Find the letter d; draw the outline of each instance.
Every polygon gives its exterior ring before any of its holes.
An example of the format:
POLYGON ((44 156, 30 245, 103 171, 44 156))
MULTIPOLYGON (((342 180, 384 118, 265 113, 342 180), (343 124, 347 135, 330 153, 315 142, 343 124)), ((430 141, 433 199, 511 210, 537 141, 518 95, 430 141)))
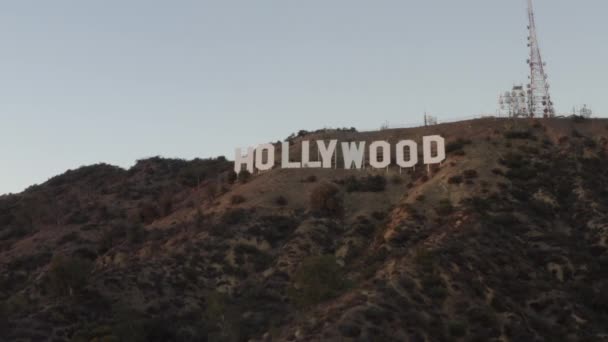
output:
POLYGON ((427 136, 423 137, 423 150, 424 164, 437 164, 442 162, 446 158, 445 145, 445 140, 443 137, 436 135, 432 136, 427 136), (432 145, 434 142, 436 145, 436 150, 437 154, 434 156, 432 156, 432 145))

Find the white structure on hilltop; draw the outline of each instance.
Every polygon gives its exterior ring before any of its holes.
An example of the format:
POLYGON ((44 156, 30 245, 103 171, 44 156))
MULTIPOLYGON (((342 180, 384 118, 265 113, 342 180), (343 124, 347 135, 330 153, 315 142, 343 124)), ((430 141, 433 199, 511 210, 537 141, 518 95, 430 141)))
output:
POLYGON ((586 106, 588 105, 584 105, 583 108, 580 109, 579 115, 585 117, 585 118, 589 118, 591 117, 593 113, 591 109, 586 106))
POLYGON ((592 117, 593 113, 591 109, 587 107, 586 103, 582 108, 580 108, 574 107, 573 110, 572 114, 575 115, 577 115, 588 119, 592 117))
POLYGON ((528 38, 529 56, 527 60, 530 70, 528 78, 529 82, 524 90, 523 86, 515 86, 512 90, 501 95, 499 100, 500 110, 500 114, 506 114, 512 117, 542 117, 546 118, 555 116, 554 106, 549 91, 549 87, 548 76, 545 70, 546 64, 542 59, 537 32, 532 0, 528 0, 528 17, 529 23, 527 28, 529 32, 528 38))
POLYGON ((549 92, 548 76, 545 70, 546 63, 544 63, 542 59, 538 40, 534 14, 532 0, 528 0, 528 11, 529 23, 528 28, 529 32, 528 41, 528 46, 530 49, 530 55, 528 61, 530 69, 529 81, 527 93, 528 93, 528 108, 530 117, 551 117, 555 116, 553 104, 549 92))
POLYGON ((528 105, 528 100, 523 85, 513 86, 512 90, 500 95, 499 99, 500 113, 502 115, 506 115, 510 117, 523 117, 528 116, 529 112, 528 105))
POLYGON ((436 125, 438 124, 438 120, 436 116, 434 116, 430 115, 425 112, 424 115, 424 126, 436 125))

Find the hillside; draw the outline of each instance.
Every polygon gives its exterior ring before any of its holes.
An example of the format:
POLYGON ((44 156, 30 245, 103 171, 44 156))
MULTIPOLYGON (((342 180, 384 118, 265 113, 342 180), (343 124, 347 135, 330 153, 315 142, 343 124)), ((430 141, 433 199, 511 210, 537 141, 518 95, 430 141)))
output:
POLYGON ((0 341, 574 341, 603 341, 608 339, 608 120, 557 119, 515 120, 490 118, 424 127, 366 132, 327 130, 290 136, 292 155, 298 155, 301 139, 378 140, 421 139, 423 135, 440 134, 447 140, 447 160, 429 170, 421 166, 411 170, 275 169, 257 175, 235 177, 232 163, 224 158, 189 161, 155 158, 140 161, 129 170, 102 164, 72 170, 19 193, 0 197, 0 341))

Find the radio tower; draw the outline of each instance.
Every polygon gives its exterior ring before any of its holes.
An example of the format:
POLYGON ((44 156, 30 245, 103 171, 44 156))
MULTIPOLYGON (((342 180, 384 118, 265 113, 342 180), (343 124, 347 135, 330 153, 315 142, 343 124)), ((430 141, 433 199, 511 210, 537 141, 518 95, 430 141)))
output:
POLYGON ((529 31, 528 44, 530 48, 530 58, 527 60, 530 67, 530 82, 528 85, 528 91, 529 113, 530 117, 552 117, 555 115, 553 103, 549 94, 549 89, 548 76, 544 71, 545 64, 542 60, 537 35, 532 0, 528 0, 529 31))

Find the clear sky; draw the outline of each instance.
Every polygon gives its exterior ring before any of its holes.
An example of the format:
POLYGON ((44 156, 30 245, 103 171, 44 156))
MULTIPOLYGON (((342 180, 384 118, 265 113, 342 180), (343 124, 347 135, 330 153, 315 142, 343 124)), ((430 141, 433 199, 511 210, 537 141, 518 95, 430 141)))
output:
MULTIPOLYGON (((0 193, 18 192, 68 169, 101 161, 129 168, 137 159, 157 155, 182 158, 206 157, 224 155, 232 160, 234 148, 279 140, 300 129, 352 126, 362 129, 376 129, 385 121, 395 125, 421 122, 425 110, 443 120, 496 112, 498 93, 527 80, 526 1, 466 0, 216 0, 97 0, 5 0, 0 3, 0 193)), ((557 111, 568 112, 575 105, 590 104, 596 114, 608 113, 608 19, 608 3, 604 0, 536 0, 537 24, 557 111)))

